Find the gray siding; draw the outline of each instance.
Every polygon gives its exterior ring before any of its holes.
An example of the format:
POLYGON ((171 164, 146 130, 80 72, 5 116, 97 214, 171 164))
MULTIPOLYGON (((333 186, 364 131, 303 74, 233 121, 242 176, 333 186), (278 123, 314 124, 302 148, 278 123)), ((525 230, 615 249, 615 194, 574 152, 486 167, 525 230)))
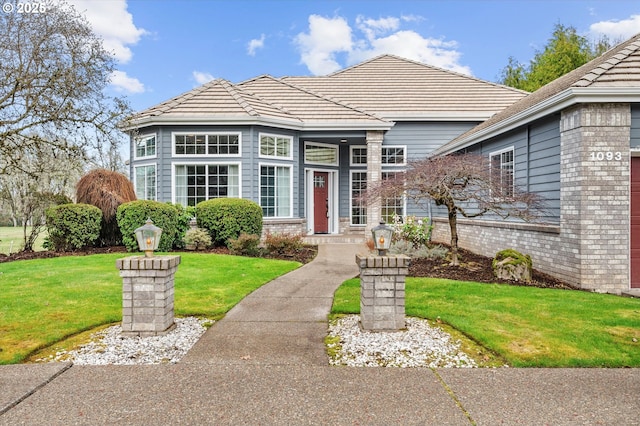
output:
POLYGON ((548 217, 544 220, 558 224, 560 215, 560 145, 559 116, 555 115, 535 122, 530 125, 489 141, 482 144, 480 152, 485 155, 513 146, 515 159, 515 184, 524 190, 537 194, 545 200, 545 207, 548 217))
MULTIPOLYGON (((407 146, 407 156, 409 161, 422 159, 426 157, 442 145, 452 140, 478 124, 477 122, 439 122, 399 122, 385 134, 383 145, 402 145, 407 146)), ((428 208, 423 204, 417 206, 415 203, 407 202, 406 215, 414 215, 420 217, 426 217, 428 214, 428 208)), ((384 167, 383 170, 393 170, 399 168, 388 167, 384 167)))
MULTIPOLYGON (((504 134, 468 148, 467 151, 489 156, 491 153, 514 147, 514 162, 515 184, 525 190, 539 195, 544 199, 545 207, 545 222, 559 223, 560 217, 560 145, 559 116, 555 115, 537 121, 531 124, 504 134)), ((442 208, 434 209, 434 215, 442 217, 446 216, 446 211, 442 208)), ((484 218, 496 219, 496 217, 488 216, 484 218)))
POLYGON ((445 143, 449 142, 473 127, 479 123, 475 122, 398 122, 395 126, 386 133, 384 137, 383 145, 406 145, 408 148, 408 159, 420 159, 425 157, 445 143))
POLYGON ((631 125, 630 146, 631 148, 640 149, 640 104, 631 104, 631 125))

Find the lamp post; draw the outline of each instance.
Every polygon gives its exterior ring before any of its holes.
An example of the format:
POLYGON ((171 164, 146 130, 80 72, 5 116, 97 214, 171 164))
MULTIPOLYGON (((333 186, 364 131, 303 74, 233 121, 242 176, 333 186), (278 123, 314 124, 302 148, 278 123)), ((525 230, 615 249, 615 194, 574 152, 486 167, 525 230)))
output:
POLYGON ((162 232, 162 229, 154 225, 152 220, 148 217, 146 224, 134 230, 140 251, 144 252, 146 257, 153 257, 153 251, 157 250, 162 232))
POLYGON ((408 272, 410 261, 408 256, 400 254, 387 254, 393 235, 393 229, 381 221, 379 226, 373 227, 372 232, 375 247, 379 254, 356 255, 356 261, 360 269, 360 283, 361 287, 360 308, 361 325, 364 330, 371 331, 381 331, 400 330, 405 328, 405 278, 408 272))
POLYGON ((162 335, 167 333, 175 327, 174 318, 174 277, 181 260, 180 256, 170 255, 153 256, 153 251, 157 250, 163 230, 155 225, 149 218, 145 224, 134 231, 139 248, 145 255, 117 259, 116 265, 123 280, 122 315, 122 335, 142 337, 162 335))
POLYGON ((393 233, 393 229, 387 226, 384 221, 380 221, 380 224, 372 229, 373 240, 375 249, 377 249, 380 256, 386 256, 387 251, 390 247, 393 233))

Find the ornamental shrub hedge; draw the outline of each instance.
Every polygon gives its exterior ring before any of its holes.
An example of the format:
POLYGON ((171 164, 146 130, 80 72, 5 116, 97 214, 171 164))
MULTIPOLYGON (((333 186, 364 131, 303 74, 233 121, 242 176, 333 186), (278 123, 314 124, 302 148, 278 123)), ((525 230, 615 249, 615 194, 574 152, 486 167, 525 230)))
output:
POLYGON ((241 233, 250 234, 261 235, 263 223, 262 216, 262 208, 256 203, 250 200, 234 198, 217 198, 198 203, 196 206, 196 214, 198 226, 208 230, 215 245, 228 245, 230 240, 238 238, 241 233))
POLYGON ((116 215, 118 225, 122 234, 123 243, 128 251, 138 251, 138 246, 135 235, 135 229, 145 224, 146 221, 149 217, 153 222, 155 226, 162 228, 162 233, 158 249, 158 251, 170 251, 179 239, 182 238, 181 232, 185 232, 181 228, 180 217, 183 212, 182 207, 156 201, 144 200, 138 200, 122 204, 118 207, 116 215))
POLYGON ((48 244, 50 248, 56 251, 71 251, 91 246, 94 246, 100 235, 101 230, 102 212, 98 207, 92 205, 80 203, 81 204, 64 204, 52 207, 46 210, 46 223, 49 236, 48 239, 48 244))

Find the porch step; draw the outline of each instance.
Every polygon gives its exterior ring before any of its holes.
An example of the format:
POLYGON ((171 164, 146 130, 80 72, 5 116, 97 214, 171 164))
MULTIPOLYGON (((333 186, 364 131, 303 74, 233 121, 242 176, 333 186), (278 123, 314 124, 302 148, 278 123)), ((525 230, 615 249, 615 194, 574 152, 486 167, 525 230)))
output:
POLYGON ((330 244, 365 244, 365 237, 362 235, 310 235, 303 238, 304 243, 309 245, 330 244))
POLYGON ((622 296, 631 297, 640 298, 640 288, 635 288, 624 291, 622 291, 622 296))

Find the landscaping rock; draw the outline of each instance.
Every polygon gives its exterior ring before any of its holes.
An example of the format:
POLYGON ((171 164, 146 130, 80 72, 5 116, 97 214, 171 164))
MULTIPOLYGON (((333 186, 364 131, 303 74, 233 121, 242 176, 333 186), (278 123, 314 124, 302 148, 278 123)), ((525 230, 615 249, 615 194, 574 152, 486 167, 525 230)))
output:
POLYGON ((519 281, 530 282, 532 278, 532 261, 529 255, 525 255, 512 249, 507 249, 497 253, 493 261, 492 265, 495 276, 499 279, 514 281, 519 281))

